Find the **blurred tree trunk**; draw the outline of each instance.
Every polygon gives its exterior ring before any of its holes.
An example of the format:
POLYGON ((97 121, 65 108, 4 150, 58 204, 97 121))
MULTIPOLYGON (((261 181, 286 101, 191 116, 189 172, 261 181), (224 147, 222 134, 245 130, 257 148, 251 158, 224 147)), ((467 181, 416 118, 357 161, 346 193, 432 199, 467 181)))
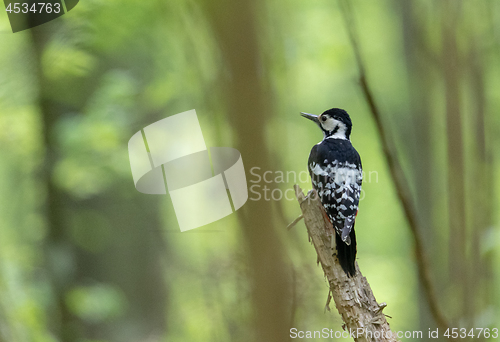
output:
MULTIPOLYGON (((61 341, 76 341, 85 338, 135 342, 163 335, 165 326, 165 287, 160 261, 165 251, 160 233, 161 225, 159 218, 159 197, 137 195, 133 199, 127 198, 120 189, 128 187, 133 192, 133 183, 118 183, 115 189, 110 189, 105 193, 87 200, 77 200, 58 187, 54 180, 54 169, 59 158, 56 131, 58 120, 69 110, 54 99, 53 90, 62 88, 57 86, 44 75, 42 61, 45 48, 61 22, 52 22, 30 30, 32 37, 37 71, 38 95, 38 102, 43 125, 43 133, 46 155, 42 178, 46 188, 46 218, 49 232, 45 242, 47 269, 52 283, 55 301, 55 307, 48 316, 53 318, 52 326, 54 334, 61 341), (107 320, 95 322, 78 318, 68 307, 66 300, 68 292, 78 286, 93 286, 110 285, 124 295, 126 312, 113 322, 107 320), (87 250, 77 243, 70 232, 76 220, 85 229, 92 229, 109 232, 112 241, 105 250, 99 252, 87 250), (90 220, 87 213, 92 213, 105 219, 101 221, 90 220)), ((71 108, 72 112, 83 112, 82 108, 71 108)), ((85 93, 82 88, 73 90, 85 93)), ((99 82, 91 83, 95 86, 99 82)))
POLYGON ((456 324, 459 318, 465 319, 470 313, 472 296, 467 293, 467 270, 466 247, 467 243, 465 177, 465 169, 462 116, 461 109, 461 88, 462 82, 461 65, 462 61, 458 48, 456 34, 458 30, 462 4, 461 1, 451 0, 446 0, 441 3, 442 21, 442 63, 445 88, 446 116, 447 155, 448 165, 448 204, 449 226, 449 271, 452 290, 461 299, 453 303, 459 306, 454 310, 456 314, 454 318, 456 324))
MULTIPOLYGON (((476 294, 474 312, 475 316, 479 316, 490 305, 490 301, 493 295, 491 286, 493 282, 490 253, 483 255, 481 242, 487 234, 492 224, 492 205, 494 201, 493 184, 494 179, 492 169, 492 156, 487 143, 488 136, 486 112, 487 100, 485 93, 485 76, 487 67, 483 61, 484 51, 484 42, 482 37, 489 37, 488 32, 484 28, 484 23, 480 21, 488 15, 490 5, 484 5, 475 7, 473 19, 474 24, 469 37, 469 54, 468 59, 472 97, 473 111, 472 115, 473 119, 472 135, 474 143, 471 160, 472 170, 472 180, 469 184, 472 197, 470 203, 469 211, 472 216, 472 225, 469 235, 472 242, 470 263, 469 288, 473 289, 476 294)), ((473 325, 480 326, 485 323, 474 320, 473 325)), ((486 27, 491 27, 488 23, 486 27)))
MULTIPOLYGON (((409 1, 397 2, 401 7, 405 54, 409 78, 409 88, 416 147, 410 159, 413 163, 417 204, 420 219, 425 229, 424 236, 433 260, 439 260, 444 252, 440 235, 435 233, 436 225, 433 221, 433 208, 440 205, 436 181, 439 177, 439 169, 434 168, 434 144, 439 142, 430 104, 431 92, 435 90, 432 78, 433 64, 439 66, 445 82, 447 162, 449 221, 448 272, 451 282, 447 285, 460 300, 448 304, 455 313, 454 319, 456 324, 460 323, 467 327, 475 326, 474 318, 486 305, 487 295, 483 295, 491 280, 487 280, 488 263, 481 254, 481 238, 491 223, 491 203, 493 196, 489 182, 491 178, 486 138, 485 113, 484 65, 482 61, 481 40, 485 33, 477 30, 484 25, 478 22, 485 16, 484 7, 471 5, 474 14, 466 17, 460 17, 465 11, 461 2, 449 1, 438 4, 442 13, 440 20, 442 35, 442 55, 438 65, 432 57, 432 51, 427 40, 424 5, 409 1), (465 90, 470 91, 472 102, 471 125, 462 125, 462 108, 465 90), (469 29, 468 43, 469 50, 466 60, 458 47, 457 32, 465 27, 469 29), (470 157, 465 154, 464 136, 470 136, 473 143, 470 157), (465 88, 465 71, 469 72, 469 88, 465 88), (465 171, 470 166, 471 172, 469 177, 465 171), (471 227, 466 223, 469 212, 471 227), (476 292, 478 296, 469 296, 476 292)), ((420 321, 422 329, 431 326, 425 302, 421 304, 420 321)), ((439 273, 439 263, 434 263, 435 278, 440 279, 439 273)))
MULTIPOLYGON (((403 31, 406 67, 408 71, 408 87, 410 98, 411 115, 410 119, 414 134, 410 161, 414 176, 413 180, 416 198, 415 202, 422 227, 422 236, 431 260, 444 257, 444 251, 437 247, 442 243, 435 232, 434 213, 433 209, 436 204, 435 197, 436 175, 433 143, 434 127, 435 121, 432 114, 430 103, 430 93, 433 89, 432 84, 432 72, 425 32, 420 14, 422 9, 417 2, 395 0, 396 5, 401 6, 401 18, 403 31)), ((420 326, 422 331, 436 327, 426 300, 420 300, 420 326)), ((419 281, 419 297, 424 299, 422 284, 419 281)), ((436 263, 431 271, 434 279, 437 279, 436 263)))
POLYGON ((364 65, 359 44, 352 12, 349 1, 345 0, 340 2, 346 26, 351 44, 355 55, 359 73, 360 86, 373 118, 374 118, 382 143, 383 151, 392 177, 396 188, 398 197, 400 201, 414 240, 417 264, 419 273, 420 281, 425 291, 429 308, 432 313, 434 318, 440 329, 445 330, 450 326, 442 310, 441 310, 436 292, 430 276, 428 259, 421 234, 421 224, 418 219, 417 210, 412 197, 410 186, 397 155, 397 151, 392 137, 388 134, 384 124, 381 113, 367 79, 366 74, 366 69, 364 65))
MULTIPOLYGON (((228 0, 205 1, 207 14, 215 32, 216 38, 220 45, 224 66, 221 82, 225 93, 227 106, 227 117, 235 133, 237 147, 241 152, 244 164, 247 170, 254 166, 258 166, 265 170, 269 169, 269 153, 266 144, 265 128, 268 120, 272 114, 272 107, 266 91, 265 68, 261 63, 261 54, 258 37, 263 36, 257 24, 261 9, 258 1, 245 0, 236 2, 228 0)), ((245 243, 248 249, 249 261, 253 287, 252 304, 254 308, 255 341, 289 341, 289 326, 288 326, 290 315, 287 303, 290 293, 285 266, 282 243, 273 224, 272 210, 269 202, 263 201, 249 201, 238 213, 241 220, 245 243)))
MULTIPOLYGON (((467 289, 476 294, 473 298, 472 308, 469 308, 474 316, 478 313, 480 309, 485 307, 488 296, 487 289, 487 281, 485 278, 485 273, 488 266, 481 253, 481 240, 486 233, 490 223, 492 195, 489 182, 492 178, 488 177, 489 173, 489 168, 485 140, 484 114, 485 104, 482 64, 477 55, 476 46, 474 46, 470 52, 469 60, 471 71, 472 94, 475 111, 472 113, 474 121, 474 130, 473 135, 475 143, 473 147, 475 153, 471 156, 472 160, 472 182, 470 192, 472 197, 470 201, 470 211, 473 224, 469 233, 469 237, 471 242, 471 254, 467 266, 469 269, 468 284, 467 289)), ((475 327, 476 322, 472 322, 475 327)))
POLYGON ((78 202, 73 208, 73 215, 78 214, 79 219, 88 222, 84 227, 90 224, 99 225, 93 229, 104 232, 106 242, 97 250, 76 248, 78 270, 76 280, 77 284, 85 286, 106 285, 118 290, 126 299, 126 303, 120 303, 125 310, 116 319, 93 322, 84 322, 85 337, 94 340, 107 340, 125 342, 156 340, 165 334, 166 310, 168 302, 162 260, 166 259, 166 247, 161 232, 159 196, 146 195, 137 192, 130 198, 124 198, 122 189, 129 187, 131 192, 135 191, 132 182, 120 182, 113 189, 108 189, 106 193, 88 200, 78 202))
POLYGON ((56 26, 52 23, 34 28, 29 30, 32 40, 36 66, 36 80, 38 92, 36 102, 38 103, 42 124, 45 153, 44 165, 41 177, 46 190, 45 210, 48 232, 45 242, 45 259, 48 275, 52 283, 54 299, 54 307, 48 317, 52 318, 51 326, 55 335, 59 337, 61 341, 76 341, 79 336, 78 320, 68 309, 65 303, 65 293, 71 286, 73 282, 74 250, 66 235, 65 226, 67 222, 64 206, 69 200, 54 182, 53 174, 58 157, 56 138, 54 130, 56 122, 62 114, 62 107, 55 102, 51 100, 50 91, 51 84, 44 75, 42 64, 43 53, 51 35, 50 30, 56 26))

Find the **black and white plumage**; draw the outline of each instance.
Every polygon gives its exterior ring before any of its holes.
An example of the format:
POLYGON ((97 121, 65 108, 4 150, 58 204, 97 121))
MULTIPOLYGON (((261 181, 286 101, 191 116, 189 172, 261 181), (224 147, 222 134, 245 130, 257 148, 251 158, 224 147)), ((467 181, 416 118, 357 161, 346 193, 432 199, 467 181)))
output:
POLYGON ((357 213, 361 190, 362 180, 362 166, 360 156, 350 142, 350 137, 352 126, 350 118, 346 111, 338 108, 332 108, 318 116, 302 112, 303 116, 315 122, 322 130, 324 134, 323 140, 312 148, 308 162, 308 167, 314 189, 316 190, 323 206, 336 232, 336 240, 337 256, 344 271, 349 277, 355 275, 356 240, 354 226, 357 213))

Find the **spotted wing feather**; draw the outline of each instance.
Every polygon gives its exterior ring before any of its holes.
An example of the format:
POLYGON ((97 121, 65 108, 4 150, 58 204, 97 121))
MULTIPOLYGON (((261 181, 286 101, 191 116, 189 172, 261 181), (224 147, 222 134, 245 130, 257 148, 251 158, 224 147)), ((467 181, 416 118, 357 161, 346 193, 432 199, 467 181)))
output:
POLYGON ((336 141, 333 143, 323 142, 312 149, 309 159, 308 165, 313 185, 316 190, 325 209, 337 233, 348 246, 351 242, 350 233, 353 228, 358 208, 361 191, 362 177, 362 168, 360 159, 358 154, 349 141, 336 141))

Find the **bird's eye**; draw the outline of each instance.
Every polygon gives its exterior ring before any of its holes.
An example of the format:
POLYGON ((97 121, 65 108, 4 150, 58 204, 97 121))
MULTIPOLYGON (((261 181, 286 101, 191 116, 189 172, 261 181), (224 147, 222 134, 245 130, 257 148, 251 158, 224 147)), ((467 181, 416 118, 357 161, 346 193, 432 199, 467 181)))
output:
POLYGON ((324 116, 322 116, 321 119, 323 122, 326 121, 327 118, 324 116))

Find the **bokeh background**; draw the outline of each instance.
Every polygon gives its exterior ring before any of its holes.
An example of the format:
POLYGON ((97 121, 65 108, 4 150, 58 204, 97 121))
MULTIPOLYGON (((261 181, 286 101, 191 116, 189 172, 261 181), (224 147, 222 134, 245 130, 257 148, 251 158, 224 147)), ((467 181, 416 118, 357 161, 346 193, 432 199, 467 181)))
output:
POLYGON ((291 326, 301 330, 341 329, 342 322, 332 302, 331 311, 325 310, 328 287, 302 221, 288 232, 286 226, 301 213, 297 201, 279 196, 298 182, 305 191, 311 188, 309 180, 293 178, 306 170, 309 151, 323 136, 315 126, 298 115, 302 111, 319 114, 332 106, 347 109, 353 121, 352 143, 361 155, 365 172, 364 193, 357 221, 358 263, 379 302, 386 302, 391 328, 396 331, 424 331, 437 328, 419 279, 413 238, 396 193, 381 146, 379 133, 359 85, 359 72, 347 27, 356 31, 367 78, 412 190, 437 303, 452 328, 500 328, 498 201, 499 197, 500 61, 500 2, 492 0, 360 0, 350 1, 349 13, 336 0, 300 1, 85 0, 63 17, 36 28, 12 34, 5 11, 0 17, 0 341, 95 341, 288 341, 291 326), (159 119, 196 108, 207 146, 233 146, 241 151, 250 187, 254 186, 247 204, 234 215, 190 232, 180 233, 169 196, 142 195, 134 187, 128 159, 127 140, 143 127, 159 119), (268 183, 257 178, 267 172, 268 183))

